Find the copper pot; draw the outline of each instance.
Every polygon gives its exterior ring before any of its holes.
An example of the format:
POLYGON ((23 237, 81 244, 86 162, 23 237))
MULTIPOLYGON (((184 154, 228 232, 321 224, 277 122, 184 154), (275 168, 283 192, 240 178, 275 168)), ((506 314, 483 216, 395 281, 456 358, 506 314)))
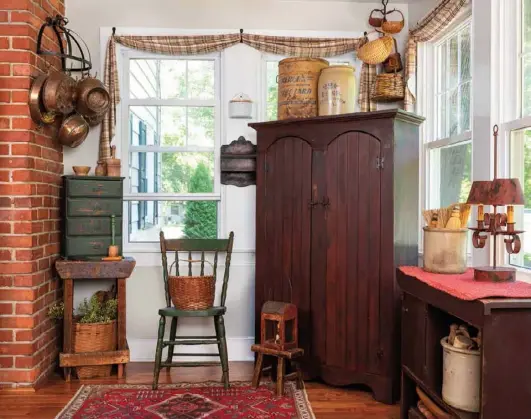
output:
POLYGON ((76 108, 77 112, 86 117, 95 117, 106 113, 110 106, 110 96, 108 90, 100 80, 91 77, 87 77, 78 81, 76 88, 76 108))
POLYGON ((71 77, 59 71, 55 71, 50 73, 43 87, 43 102, 47 111, 68 114, 74 110, 74 106, 75 80, 71 77))
POLYGON ((89 132, 89 126, 85 119, 80 115, 76 113, 68 116, 64 119, 60 128, 57 135, 60 144, 73 148, 79 146, 86 138, 89 132))
POLYGON ((103 114, 99 114, 91 116, 86 116, 84 117, 87 122, 88 122, 89 126, 93 127, 98 125, 101 124, 106 114, 107 113, 101 113, 103 114))
POLYGON ((28 103, 30 111, 30 115, 33 121, 37 124, 52 124, 55 120, 56 114, 52 112, 46 112, 46 110, 43 103, 42 90, 48 76, 46 75, 39 75, 33 82, 30 89, 29 95, 29 99, 28 103))

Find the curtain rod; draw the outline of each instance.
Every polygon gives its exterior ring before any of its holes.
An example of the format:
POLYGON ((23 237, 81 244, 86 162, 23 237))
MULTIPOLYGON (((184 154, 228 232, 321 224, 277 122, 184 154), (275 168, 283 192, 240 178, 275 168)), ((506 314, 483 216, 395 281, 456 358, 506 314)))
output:
MULTIPOLYGON (((115 36, 116 32, 116 27, 112 27, 112 36, 115 36)), ((242 29, 240 29, 240 35, 243 35, 244 30, 242 29)), ((243 43, 243 39, 241 37, 240 39, 240 43, 243 43)))

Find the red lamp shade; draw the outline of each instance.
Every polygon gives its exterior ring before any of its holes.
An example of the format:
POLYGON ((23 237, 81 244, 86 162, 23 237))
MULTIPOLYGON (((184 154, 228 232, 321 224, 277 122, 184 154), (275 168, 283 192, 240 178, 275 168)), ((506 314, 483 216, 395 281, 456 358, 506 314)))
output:
POLYGON ((510 179, 495 179, 491 181, 474 181, 467 201, 468 204, 478 204, 502 206, 507 205, 524 205, 525 203, 520 181, 516 178, 512 178, 510 179))

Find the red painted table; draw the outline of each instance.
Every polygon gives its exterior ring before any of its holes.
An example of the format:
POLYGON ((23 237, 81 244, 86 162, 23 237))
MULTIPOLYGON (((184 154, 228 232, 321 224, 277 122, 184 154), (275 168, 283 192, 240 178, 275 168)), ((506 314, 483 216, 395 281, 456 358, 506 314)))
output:
POLYGON ((442 408, 457 418, 470 419, 531 419, 531 320, 531 298, 495 298, 499 293, 508 292, 512 297, 529 295, 528 283, 503 283, 501 288, 491 289, 492 283, 476 282, 469 283, 470 272, 459 277, 429 274, 416 267, 397 268, 397 281, 403 292, 402 301, 402 380, 401 419, 407 419, 410 411, 415 412, 418 399, 415 388, 419 387, 442 408), (481 409, 479 413, 469 413, 458 410, 446 404, 442 399, 442 348, 439 341, 448 334, 451 323, 467 323, 482 331, 481 409))
POLYGON ((125 364, 129 362, 130 357, 126 337, 126 279, 129 278, 136 264, 135 259, 126 256, 122 261, 84 261, 58 260, 55 265, 58 274, 64 283, 64 322, 63 351, 60 355, 60 366, 64 368, 66 382, 71 380, 71 367, 81 366, 118 364, 118 379, 123 376, 125 364), (73 311, 73 281, 77 279, 115 279, 117 283, 117 298, 118 302, 117 325, 117 351, 98 352, 96 357, 94 353, 72 353, 73 311))

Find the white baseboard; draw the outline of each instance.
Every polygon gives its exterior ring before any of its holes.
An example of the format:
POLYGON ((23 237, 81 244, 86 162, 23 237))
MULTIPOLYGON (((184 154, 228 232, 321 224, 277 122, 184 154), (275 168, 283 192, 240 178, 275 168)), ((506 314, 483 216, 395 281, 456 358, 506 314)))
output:
MULTIPOLYGON (((229 361, 254 361, 254 356, 250 349, 251 345, 254 344, 254 337, 235 337, 231 338, 227 338, 227 348, 229 361)), ((128 339, 130 354, 130 362, 153 362, 155 359, 156 343, 156 339, 134 339, 128 339)), ((175 352, 184 352, 184 350, 189 353, 217 353, 217 345, 200 345, 196 346, 176 347, 175 352)), ((174 356, 174 361, 212 361, 217 359, 213 357, 200 357, 202 356, 193 357, 189 356, 183 357, 174 356)), ((165 359, 167 349, 164 349, 163 360, 165 359)))

